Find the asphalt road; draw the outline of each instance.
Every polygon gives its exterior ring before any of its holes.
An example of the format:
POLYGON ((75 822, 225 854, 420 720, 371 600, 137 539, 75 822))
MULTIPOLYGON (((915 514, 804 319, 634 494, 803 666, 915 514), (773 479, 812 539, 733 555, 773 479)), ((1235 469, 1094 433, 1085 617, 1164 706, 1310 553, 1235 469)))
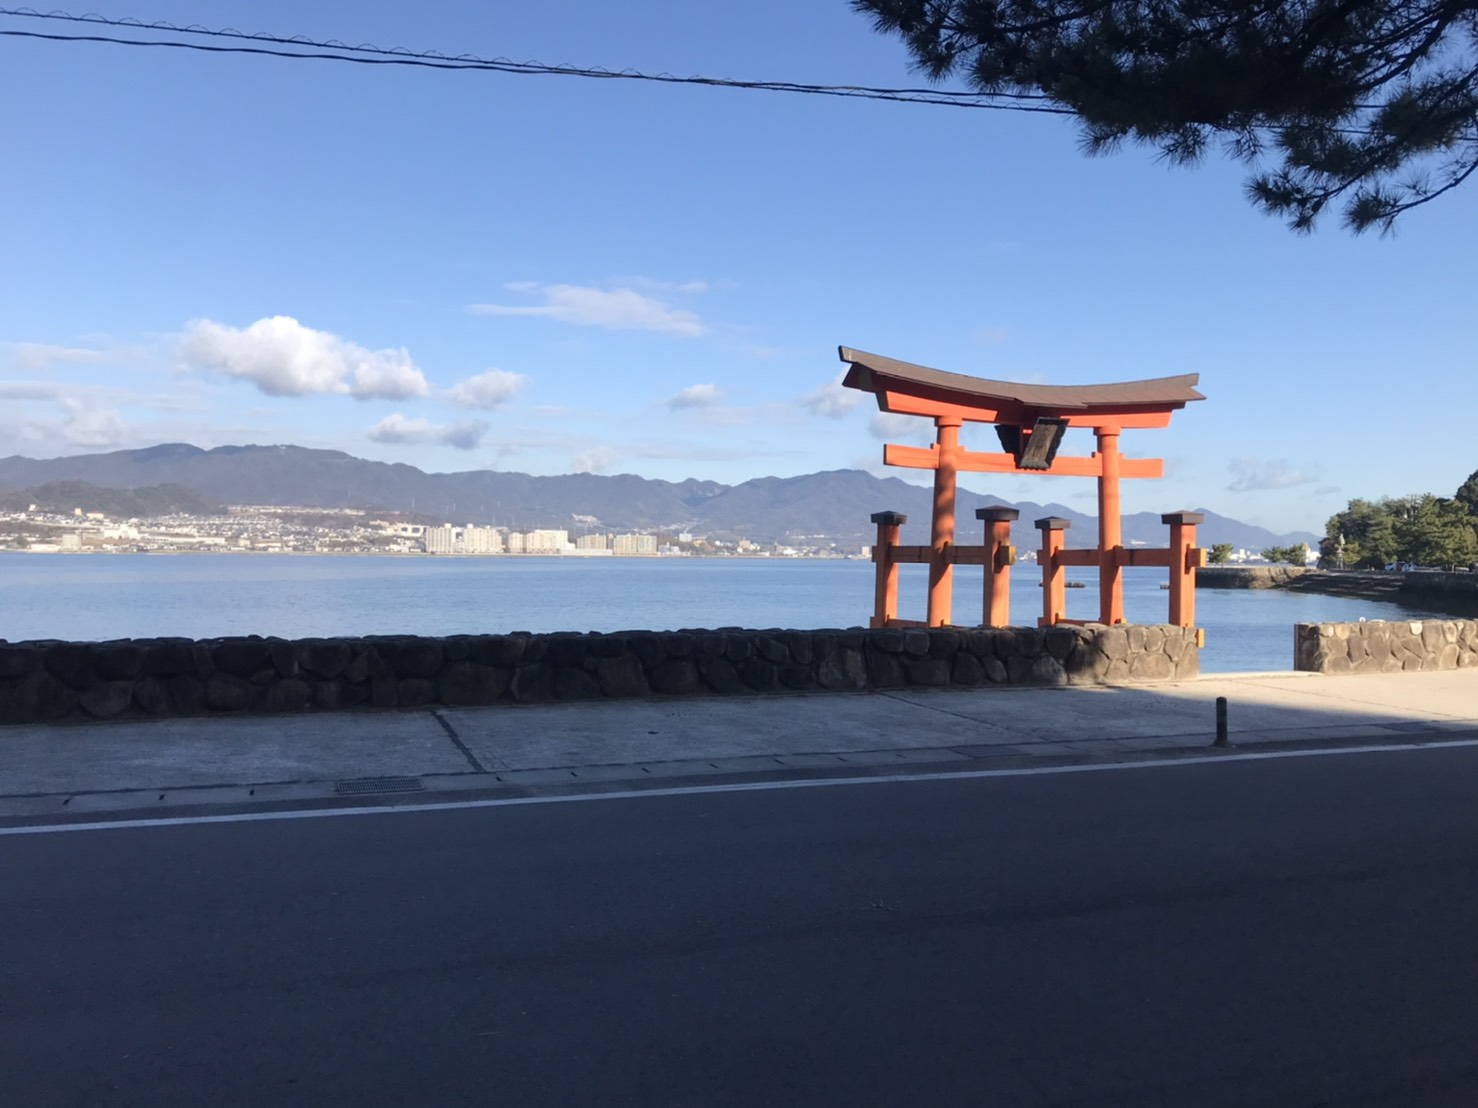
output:
POLYGON ((1478 1102, 1478 747, 1054 775, 578 802, 538 806, 0 837, 0 1103, 19 1105, 581 1105, 1472 1105, 1478 1102))

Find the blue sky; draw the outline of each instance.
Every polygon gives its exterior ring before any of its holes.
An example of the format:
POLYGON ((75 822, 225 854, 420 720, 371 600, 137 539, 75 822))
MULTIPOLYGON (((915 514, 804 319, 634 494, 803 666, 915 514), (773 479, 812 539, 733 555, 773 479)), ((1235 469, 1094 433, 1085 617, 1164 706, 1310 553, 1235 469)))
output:
MULTIPOLYGON (((1214 158, 1195 170, 1169 169, 1148 149, 1085 159, 1070 119, 693 87, 368 67, 0 38, 0 201, 6 214, 0 259, 0 452, 42 457, 177 441, 213 445, 291 442, 442 471, 488 467, 542 474, 581 470, 728 481, 856 466, 881 472, 882 443, 926 435, 836 391, 838 343, 982 377, 1068 384, 1197 372, 1208 400, 1179 414, 1169 430, 1125 433, 1126 452, 1168 459, 1164 481, 1125 483, 1126 511, 1202 506, 1279 530, 1316 529, 1351 497, 1451 491, 1478 465, 1465 425, 1474 399, 1478 186, 1409 213, 1393 238, 1353 237, 1333 223, 1299 238, 1242 200, 1243 167, 1214 158)), ((919 85, 900 43, 879 36, 841 0, 696 4, 671 0, 573 0, 561 5, 219 2, 88 1, 101 14, 559 63, 808 82, 919 85)), ((1011 499, 1055 500, 1092 512, 1091 481, 974 477, 964 484, 1011 499)), ((1087 454, 1092 440, 1080 431, 1062 449, 1087 454)), ((0 28, 36 29, 36 22, 0 16, 0 28)))

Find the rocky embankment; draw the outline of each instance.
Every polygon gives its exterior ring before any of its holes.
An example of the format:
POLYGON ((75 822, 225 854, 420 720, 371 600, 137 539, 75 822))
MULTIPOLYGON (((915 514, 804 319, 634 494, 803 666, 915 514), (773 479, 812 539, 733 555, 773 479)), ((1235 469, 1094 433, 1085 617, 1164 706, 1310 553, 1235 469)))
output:
POLYGON ((1455 616, 1478 616, 1478 573, 1400 572, 1322 570, 1284 566, 1208 566, 1197 570, 1197 588, 1244 589, 1278 588, 1283 590, 1388 602, 1455 616))
POLYGON ((952 629, 703 630, 617 633, 282 640, 255 637, 208 640, 163 639, 104 642, 0 642, 0 724, 67 720, 485 705, 702 695, 759 695, 816 690, 855 691, 896 688, 1138 683, 1193 678, 1200 670, 1194 629, 1166 626, 1062 626, 1050 628, 952 629))

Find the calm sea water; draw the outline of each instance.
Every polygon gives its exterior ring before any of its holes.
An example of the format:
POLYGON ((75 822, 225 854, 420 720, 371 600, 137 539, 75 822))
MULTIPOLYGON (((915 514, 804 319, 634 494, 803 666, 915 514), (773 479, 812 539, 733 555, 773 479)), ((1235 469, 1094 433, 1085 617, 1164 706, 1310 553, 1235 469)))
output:
MULTIPOLYGON (((836 560, 560 558, 517 557, 461 558, 252 555, 42 555, 0 554, 0 640, 65 639, 76 641, 167 636, 198 638, 251 634, 287 637, 619 630, 725 626, 815 628, 865 625, 872 605, 873 568, 869 562, 836 560)), ((1280 670, 1291 668, 1293 623, 1424 617, 1433 614, 1391 604, 1275 591, 1201 590, 1197 598, 1198 624, 1208 629, 1202 669, 1212 672, 1280 670)), ((1127 570, 1125 597, 1131 622, 1162 622, 1168 612, 1163 570, 1127 570)), ((1034 624, 1041 603, 1035 568, 1023 566, 1013 576, 1012 612, 1018 624, 1034 624)), ((982 583, 979 569, 959 567, 955 576, 954 618, 962 624, 980 616, 982 583)), ((924 566, 901 568, 900 609, 905 618, 924 618, 924 566)), ((1067 592, 1068 616, 1087 620, 1096 614, 1096 587, 1067 592)), ((1070 579, 1092 582, 1094 570, 1069 570, 1070 579)))

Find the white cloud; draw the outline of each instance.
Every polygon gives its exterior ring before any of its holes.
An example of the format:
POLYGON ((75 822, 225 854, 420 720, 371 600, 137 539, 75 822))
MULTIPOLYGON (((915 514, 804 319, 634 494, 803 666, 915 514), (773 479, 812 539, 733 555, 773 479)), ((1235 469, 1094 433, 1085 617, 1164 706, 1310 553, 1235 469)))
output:
POLYGON ((574 456, 572 465, 575 472, 597 474, 606 472, 620 457, 619 452, 607 445, 584 450, 574 456))
POLYGON ((934 442, 934 427, 931 420, 927 418, 896 413, 878 412, 871 417, 869 424, 869 433, 877 439, 912 441, 924 443, 934 442))
POLYGON ((423 419, 409 419, 397 412, 386 417, 369 429, 368 436, 373 441, 392 444, 447 445, 464 451, 477 448, 490 426, 483 420, 467 420, 449 424, 435 424, 423 419))
POLYGON ((1228 469, 1234 476, 1234 480, 1227 487, 1228 491, 1237 492, 1262 491, 1289 488, 1310 483, 1317 479, 1317 474, 1305 473, 1294 468, 1284 459, 1261 460, 1249 458, 1235 458, 1228 464, 1228 469))
POLYGON ((188 324, 177 349, 181 362, 190 370, 214 372, 253 383, 261 392, 274 396, 300 396, 316 394, 340 394, 360 398, 404 399, 429 395, 426 379, 404 348, 371 350, 330 333, 306 327, 291 317, 277 316, 258 320, 243 330, 209 320, 197 320, 188 324))
POLYGON ((107 447, 123 445, 129 435, 122 419, 115 411, 92 407, 72 397, 61 398, 60 404, 66 413, 61 425, 61 434, 67 441, 81 446, 94 447, 107 447))
POLYGON ((686 294, 702 294, 708 292, 711 286, 707 280, 697 279, 681 282, 675 282, 640 276, 614 278, 610 283, 621 286, 628 286, 651 292, 686 294))
POLYGON ((0 381, 0 399, 48 401, 58 399, 70 390, 66 386, 48 383, 23 381, 0 381))
POLYGON ((664 402, 669 409, 675 410, 713 408, 723 403, 724 397, 720 389, 715 384, 696 384, 682 389, 664 402))
POLYGON ((858 390, 845 388, 841 382, 845 374, 841 374, 833 381, 826 384, 801 398, 800 404, 813 415, 831 419, 839 419, 856 409, 862 400, 863 393, 858 390))
POLYGON ((520 391, 527 382, 527 378, 521 374, 500 370, 490 370, 460 382, 449 390, 448 397, 460 407, 493 410, 507 402, 520 391))
POLYGON ((99 364, 109 360, 106 352, 97 350, 36 343, 16 343, 11 346, 14 353, 14 367, 19 371, 36 371, 56 363, 89 364, 99 364))
POLYGON ((516 282, 505 286, 509 291, 535 293, 543 297, 544 303, 529 305, 474 304, 467 307, 468 312, 483 315, 541 317, 582 326, 594 326, 612 330, 641 330, 695 337, 705 335, 708 329, 696 314, 626 287, 607 289, 560 284, 542 285, 529 282, 516 282))

